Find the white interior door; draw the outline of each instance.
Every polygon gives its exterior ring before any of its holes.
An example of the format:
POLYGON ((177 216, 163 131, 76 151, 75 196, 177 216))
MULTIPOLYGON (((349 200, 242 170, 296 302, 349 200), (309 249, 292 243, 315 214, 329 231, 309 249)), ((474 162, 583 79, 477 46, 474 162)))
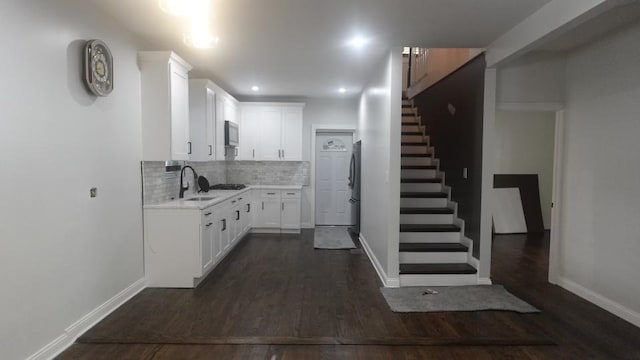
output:
POLYGON ((316 210, 316 225, 353 225, 350 200, 351 190, 348 186, 349 167, 352 153, 353 139, 351 133, 318 133, 316 137, 316 194, 315 198, 316 210))

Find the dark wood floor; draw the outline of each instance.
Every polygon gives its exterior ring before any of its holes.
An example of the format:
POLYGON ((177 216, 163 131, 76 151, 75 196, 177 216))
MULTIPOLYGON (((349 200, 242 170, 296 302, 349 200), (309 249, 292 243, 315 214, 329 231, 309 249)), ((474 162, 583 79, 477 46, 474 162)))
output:
POLYGON ((546 282, 548 237, 528 238, 524 236, 496 237, 494 244, 493 281, 504 285, 513 293, 543 310, 542 314, 519 314, 504 312, 441 313, 433 314, 398 314, 390 311, 379 291, 380 283, 366 255, 345 251, 313 250, 312 232, 308 231, 300 235, 252 235, 243 241, 197 290, 146 289, 81 337, 78 342, 61 355, 61 359, 273 359, 352 359, 640 359, 640 349, 635 339, 640 339, 640 330, 567 292, 546 282))

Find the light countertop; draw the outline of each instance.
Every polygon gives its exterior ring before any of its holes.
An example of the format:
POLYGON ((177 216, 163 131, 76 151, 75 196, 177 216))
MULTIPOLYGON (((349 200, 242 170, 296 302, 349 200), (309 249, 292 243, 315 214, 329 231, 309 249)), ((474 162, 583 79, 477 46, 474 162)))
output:
POLYGON ((251 185, 241 190, 212 190, 206 193, 200 193, 197 195, 191 195, 183 199, 179 199, 171 200, 159 203, 144 205, 143 209, 182 209, 201 210, 218 204, 254 189, 259 190, 302 190, 302 185, 251 185), (186 201, 189 199, 194 197, 212 197, 212 200, 204 201, 186 201))

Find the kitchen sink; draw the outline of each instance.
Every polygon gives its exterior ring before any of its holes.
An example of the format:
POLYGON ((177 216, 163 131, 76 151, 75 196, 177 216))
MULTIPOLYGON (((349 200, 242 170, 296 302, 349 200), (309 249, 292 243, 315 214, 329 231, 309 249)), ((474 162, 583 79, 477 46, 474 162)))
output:
POLYGON ((192 198, 186 199, 183 201, 208 201, 216 199, 218 197, 196 197, 192 198))

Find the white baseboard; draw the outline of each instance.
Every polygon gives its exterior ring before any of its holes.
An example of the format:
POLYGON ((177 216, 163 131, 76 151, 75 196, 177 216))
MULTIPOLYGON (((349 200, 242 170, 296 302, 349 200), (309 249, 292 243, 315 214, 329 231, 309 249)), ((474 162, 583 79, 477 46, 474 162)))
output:
POLYGON ((478 285, 492 285, 493 283, 491 279, 489 278, 478 278, 478 285))
POLYGON ((640 313, 634 311, 581 285, 564 277, 560 276, 558 279, 558 285, 567 290, 585 299, 619 317, 640 328, 640 313))
POLYGON ((313 229, 315 228, 314 224, 310 223, 301 223, 301 228, 304 229, 313 229))
POLYGON ((400 287, 400 278, 391 278, 387 277, 386 273, 379 262, 377 258, 371 249, 361 232, 359 236, 360 242, 364 250, 371 262, 378 275, 382 282, 385 287, 400 287))
POLYGON ((104 303, 93 310, 65 329, 64 333, 32 355, 27 358, 27 360, 37 360, 52 359, 74 343, 78 337, 88 330, 115 310, 141 291, 146 287, 146 278, 141 278, 104 303))

